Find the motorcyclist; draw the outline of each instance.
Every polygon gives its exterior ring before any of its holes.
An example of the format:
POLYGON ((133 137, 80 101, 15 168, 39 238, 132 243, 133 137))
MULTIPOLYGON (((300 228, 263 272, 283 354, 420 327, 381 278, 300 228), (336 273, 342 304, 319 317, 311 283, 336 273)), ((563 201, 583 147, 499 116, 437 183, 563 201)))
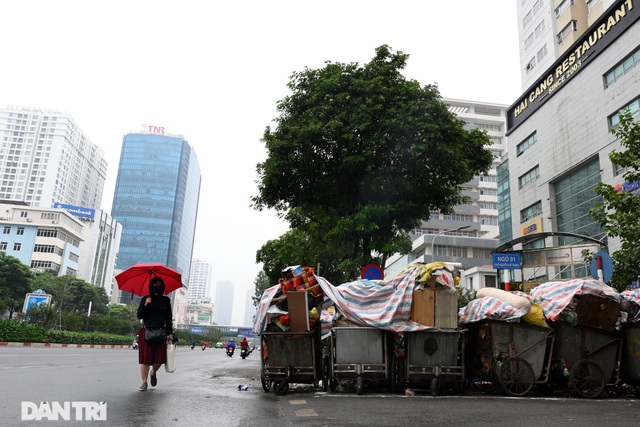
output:
POLYGON ((236 345, 233 338, 231 338, 227 344, 227 351, 230 351, 234 352, 236 347, 236 345))
POLYGON ((241 346, 241 349, 246 348, 249 346, 248 342, 246 338, 247 337, 243 337, 243 341, 242 339, 240 346, 241 346))
POLYGON ((203 352, 205 350, 207 346, 207 342, 206 341, 202 341, 202 348, 203 352))
POLYGON ((195 346, 196 342, 193 338, 191 341, 191 349, 193 350, 195 346))

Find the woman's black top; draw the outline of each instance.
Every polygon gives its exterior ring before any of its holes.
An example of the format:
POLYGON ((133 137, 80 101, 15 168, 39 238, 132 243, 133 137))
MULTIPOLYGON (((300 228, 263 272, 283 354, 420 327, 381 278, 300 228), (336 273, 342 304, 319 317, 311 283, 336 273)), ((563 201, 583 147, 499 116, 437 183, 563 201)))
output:
POLYGON ((137 317, 143 320, 145 328, 165 328, 167 335, 173 334, 172 323, 172 314, 170 298, 166 296, 153 296, 151 304, 145 306, 145 301, 148 296, 144 296, 141 300, 137 312, 137 317))

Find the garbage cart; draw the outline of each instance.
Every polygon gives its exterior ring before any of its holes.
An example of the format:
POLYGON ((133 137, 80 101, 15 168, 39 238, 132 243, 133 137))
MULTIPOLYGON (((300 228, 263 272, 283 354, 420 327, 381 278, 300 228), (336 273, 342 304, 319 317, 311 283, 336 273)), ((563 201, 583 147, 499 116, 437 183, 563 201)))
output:
POLYGON ((355 385, 357 394, 362 395, 365 383, 373 385, 386 386, 389 381, 389 365, 387 332, 373 327, 350 327, 332 327, 330 349, 331 361, 329 369, 329 384, 331 391, 335 391, 337 386, 341 382, 349 382, 355 385))
POLYGON ((570 371, 569 384, 578 395, 587 398, 595 398, 600 396, 608 385, 615 386, 620 378, 620 361, 623 338, 621 333, 583 326, 576 326, 563 322, 557 322, 555 326, 557 343, 553 358, 563 364, 570 371))
POLYGON ((553 329, 525 323, 511 322, 495 320, 484 320, 467 325, 469 332, 469 349, 470 381, 489 382, 495 386, 497 382, 505 393, 512 396, 526 396, 536 384, 545 384, 549 382, 552 355, 555 338, 553 329))
POLYGON ((429 386, 431 392, 434 396, 438 395, 443 388, 454 388, 461 393, 465 388, 466 381, 464 357, 465 353, 465 343, 464 336, 467 330, 449 329, 435 329, 431 330, 415 331, 405 333, 405 385, 413 387, 422 387, 429 386))
POLYGON ((314 387, 318 387, 321 380, 325 391, 327 390, 328 378, 323 368, 322 351, 322 344, 320 336, 320 328, 316 327, 313 331, 303 332, 264 332, 261 336, 261 380, 264 391, 269 392, 273 384, 274 392, 278 395, 284 395, 288 392, 290 383, 313 384, 314 387))

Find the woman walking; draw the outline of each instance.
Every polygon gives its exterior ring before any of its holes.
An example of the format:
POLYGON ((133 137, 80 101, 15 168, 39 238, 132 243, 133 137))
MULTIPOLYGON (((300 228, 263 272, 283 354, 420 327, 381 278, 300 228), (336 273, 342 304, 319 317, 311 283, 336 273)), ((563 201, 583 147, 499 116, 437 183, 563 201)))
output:
POLYGON ((149 375, 149 367, 151 366, 150 378, 151 386, 155 387, 157 384, 157 374, 158 370, 162 364, 166 363, 167 345, 167 340, 173 341, 172 316, 172 312, 170 298, 164 295, 164 283, 162 279, 158 277, 151 278, 149 286, 149 295, 142 298, 137 313, 137 317, 143 321, 143 326, 139 333, 139 360, 142 382, 139 391, 146 391, 148 387, 147 382, 147 378, 149 375), (152 331, 156 331, 161 329, 167 336, 161 336, 157 341, 147 341, 150 337, 152 331))

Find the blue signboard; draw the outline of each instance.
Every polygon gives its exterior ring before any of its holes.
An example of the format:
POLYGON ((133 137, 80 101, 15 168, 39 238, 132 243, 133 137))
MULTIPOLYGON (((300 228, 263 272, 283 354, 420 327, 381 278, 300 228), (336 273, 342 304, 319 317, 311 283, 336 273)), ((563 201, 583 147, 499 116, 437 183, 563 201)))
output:
POLYGON ((32 308, 40 304, 49 305, 51 298, 51 294, 46 294, 43 290, 39 289, 31 293, 27 293, 25 299, 23 307, 23 314, 24 312, 28 320, 28 311, 32 308))
POLYGON ((493 269, 521 269, 521 255, 517 253, 495 253, 492 258, 493 260, 493 269))
POLYGON ((256 336, 253 332, 251 328, 238 328, 238 336, 244 336, 248 338, 256 338, 256 336))
POLYGON ((95 214, 95 210, 90 208, 68 205, 60 203, 54 203, 53 208, 60 208, 64 209, 70 213, 75 216, 86 218, 94 218, 95 214))

